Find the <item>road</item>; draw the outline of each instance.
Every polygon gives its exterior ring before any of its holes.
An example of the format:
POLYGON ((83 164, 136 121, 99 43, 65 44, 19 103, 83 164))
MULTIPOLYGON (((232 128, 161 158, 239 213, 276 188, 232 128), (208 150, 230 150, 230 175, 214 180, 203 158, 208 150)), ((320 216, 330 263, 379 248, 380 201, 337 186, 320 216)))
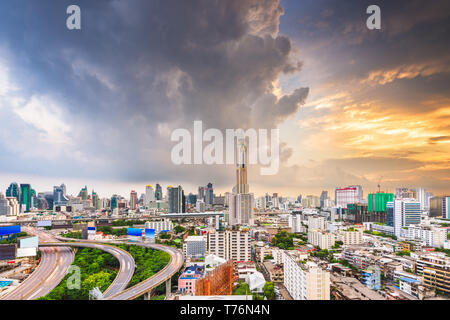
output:
POLYGON ((111 254, 118 260, 120 264, 120 268, 118 273, 115 279, 108 289, 103 293, 103 298, 105 299, 117 294, 126 288, 132 277, 134 273, 135 267, 135 262, 132 256, 127 252, 119 248, 105 244, 82 242, 72 242, 68 243, 46 243, 41 245, 41 247, 57 247, 61 246, 80 247, 92 248, 101 250, 111 254))
POLYGON ((56 248, 52 247, 40 248, 41 254, 41 262, 33 273, 13 291, 2 298, 2 300, 32 300, 46 295, 58 285, 64 277, 69 267, 72 263, 74 258, 74 253, 69 247, 60 247, 56 248))
MULTIPOLYGON (((66 274, 69 267, 72 263, 74 259, 74 253, 69 247, 65 246, 66 247, 48 248, 41 248, 41 260, 35 271, 14 290, 2 298, 2 300, 32 300, 46 295, 59 284, 66 274)), ((23 230, 30 234, 38 236, 39 242, 54 241, 58 241, 51 235, 44 232, 39 232, 33 228, 24 227, 23 230)))
POLYGON ((108 298, 108 300, 131 300, 136 298, 146 293, 151 291, 151 290, 172 277, 183 266, 184 262, 184 258, 181 252, 175 248, 167 246, 157 244, 135 243, 137 245, 154 249, 164 251, 169 253, 171 258, 167 266, 151 277, 128 289, 108 298))
MULTIPOLYGON (((151 277, 136 285, 121 292, 104 298, 108 300, 131 300, 151 291, 151 290, 172 277, 184 265, 184 258, 182 252, 173 247, 158 244, 142 243, 127 243, 163 251, 164 251, 170 254, 170 260, 167 266, 151 277)), ((84 243, 94 242, 91 240, 84 240, 56 237, 57 239, 69 241, 73 240, 84 243)), ((116 241, 107 241, 111 244, 123 244, 122 242, 116 241)))

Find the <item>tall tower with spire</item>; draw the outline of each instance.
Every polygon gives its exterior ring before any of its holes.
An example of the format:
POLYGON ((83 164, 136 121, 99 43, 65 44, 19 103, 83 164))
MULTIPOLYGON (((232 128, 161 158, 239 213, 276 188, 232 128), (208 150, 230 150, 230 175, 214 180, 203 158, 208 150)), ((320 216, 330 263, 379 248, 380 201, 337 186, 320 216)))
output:
POLYGON ((253 224, 253 216, 252 218, 254 203, 254 195, 249 193, 248 174, 248 148, 245 140, 242 139, 237 142, 236 165, 236 184, 229 198, 229 221, 230 225, 244 224, 249 225, 253 224))
POLYGON ((236 170, 236 188, 235 190, 237 194, 247 193, 249 192, 248 177, 247 167, 248 157, 248 148, 246 143, 243 139, 238 141, 238 151, 236 165, 237 165, 236 170))

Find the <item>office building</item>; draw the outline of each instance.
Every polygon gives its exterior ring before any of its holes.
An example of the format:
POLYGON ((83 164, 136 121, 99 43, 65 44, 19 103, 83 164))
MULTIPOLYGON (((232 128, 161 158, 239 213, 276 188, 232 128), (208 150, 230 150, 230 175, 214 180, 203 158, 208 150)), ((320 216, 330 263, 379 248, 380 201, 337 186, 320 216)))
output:
POLYGON ((150 185, 146 185, 145 194, 145 200, 144 205, 146 206, 150 206, 150 203, 155 201, 155 193, 153 187, 150 185))
POLYGON ((145 228, 148 229, 154 229, 156 234, 157 234, 163 231, 168 232, 172 230, 173 228, 173 224, 169 219, 165 219, 161 221, 147 221, 145 224, 145 228))
POLYGON ((392 201, 386 203, 386 222, 387 226, 392 227, 394 227, 394 202, 392 201))
POLYGON ((401 227, 406 227, 412 224, 420 224, 421 220, 421 215, 420 204, 417 200, 413 199, 402 199, 398 198, 394 200, 394 228, 395 236, 399 237, 401 232, 401 227))
POLYGON ((181 186, 176 187, 168 186, 167 190, 168 196, 169 209, 169 213, 180 213, 185 212, 184 196, 184 192, 181 186))
POLYGON ((207 244, 206 238, 203 236, 188 236, 185 240, 183 244, 183 252, 186 257, 191 258, 204 258, 206 254, 207 244))
POLYGON ((162 189, 161 185, 157 183, 155 187, 155 200, 159 200, 159 201, 163 199, 162 189))
POLYGON ((87 200, 88 198, 88 190, 86 185, 85 187, 81 189, 78 195, 81 199, 82 200, 87 200))
POLYGON ((363 193, 362 187, 358 185, 354 186, 351 186, 343 188, 336 188, 335 193, 335 202, 336 206, 342 208, 346 208, 348 204, 362 203, 364 202, 363 193))
POLYGON ((25 212, 29 212, 32 206, 32 201, 31 188, 30 184, 21 184, 20 187, 20 192, 21 198, 20 203, 24 208, 24 210, 25 212))
POLYGON ((21 198, 20 189, 19 185, 15 182, 12 182, 8 188, 7 187, 6 193, 6 197, 15 197, 20 204, 21 198))
POLYGON ((442 199, 442 218, 445 219, 450 219, 450 196, 444 196, 442 199))
POLYGON ((322 191, 320 198, 320 207, 323 208, 325 207, 325 202, 327 198, 328 200, 328 191, 322 191))
POLYGON ((219 231, 213 232, 208 234, 208 253, 213 254, 219 257, 227 260, 231 259, 237 261, 251 261, 251 241, 249 232, 237 231, 228 231, 219 231))
POLYGON ((283 257, 284 285, 294 300, 330 300, 330 273, 320 268, 318 265, 311 261, 302 260, 303 258, 295 251, 283 251, 283 257))
POLYGON ((132 210, 136 210, 138 201, 137 196, 137 192, 134 190, 133 189, 130 193, 130 209, 132 210))
POLYGON ((429 216, 432 217, 442 217, 443 210, 442 209, 443 201, 443 197, 441 196, 435 196, 430 199, 430 207, 429 216))
POLYGON ((0 216, 6 216, 8 213, 8 202, 6 198, 3 193, 0 192, 0 216))

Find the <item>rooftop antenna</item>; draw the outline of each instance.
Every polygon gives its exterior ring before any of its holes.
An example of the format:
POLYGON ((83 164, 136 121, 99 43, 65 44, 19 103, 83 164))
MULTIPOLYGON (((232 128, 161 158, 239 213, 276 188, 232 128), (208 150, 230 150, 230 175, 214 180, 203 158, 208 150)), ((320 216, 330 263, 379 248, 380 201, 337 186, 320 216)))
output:
POLYGON ((379 188, 381 188, 380 184, 382 180, 383 176, 380 176, 379 178, 377 188, 378 186, 378 193, 382 192, 381 191, 381 189, 379 188))

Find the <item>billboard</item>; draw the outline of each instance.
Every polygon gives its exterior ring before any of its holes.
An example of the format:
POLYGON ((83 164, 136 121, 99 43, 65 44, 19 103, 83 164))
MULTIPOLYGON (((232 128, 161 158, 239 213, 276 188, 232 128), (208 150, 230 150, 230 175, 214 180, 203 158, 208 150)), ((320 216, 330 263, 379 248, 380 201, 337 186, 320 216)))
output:
POLYGON ((33 257, 37 255, 37 248, 33 247, 28 247, 26 248, 18 248, 17 251, 17 258, 26 257, 33 257))
POLYGON ((88 227, 87 230, 88 234, 96 234, 96 227, 88 227))
POLYGON ((127 230, 127 235, 130 236, 134 236, 141 237, 142 235, 142 229, 136 228, 132 228, 128 227, 127 230))
POLYGON ((12 234, 16 234, 21 232, 21 226, 19 225, 15 225, 13 226, 0 226, 0 236, 10 235, 12 234))
POLYGON ((37 227, 50 227, 52 225, 52 221, 50 220, 41 220, 37 222, 37 227))
POLYGON ((36 236, 32 237, 31 237, 19 239, 19 248, 37 248, 38 246, 38 237, 36 236))
POLYGON ((16 245, 14 244, 8 244, 4 245, 0 245, 0 261, 3 260, 14 260, 16 255, 16 245))
POLYGON ((149 240, 151 242, 155 242, 155 229, 145 229, 145 236, 146 240, 149 240))

